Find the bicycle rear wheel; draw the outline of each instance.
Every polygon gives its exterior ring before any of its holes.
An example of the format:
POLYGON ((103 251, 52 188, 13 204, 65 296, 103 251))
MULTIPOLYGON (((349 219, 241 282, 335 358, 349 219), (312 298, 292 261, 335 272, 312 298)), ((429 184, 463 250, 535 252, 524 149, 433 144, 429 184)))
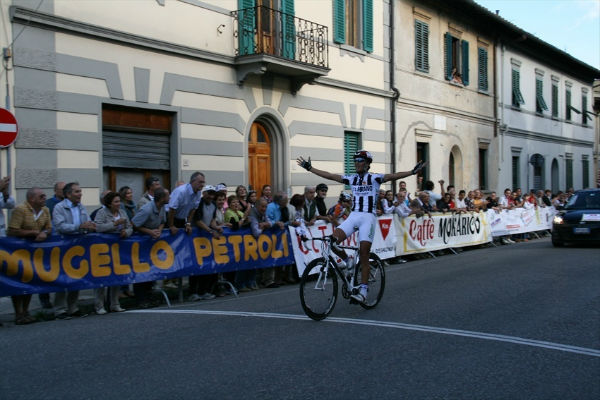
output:
MULTIPOLYGON (((383 295, 385 287, 385 272, 383 264, 377 255, 373 253, 370 253, 369 260, 370 269, 368 282, 369 288, 367 298, 365 302, 359 304, 366 309, 371 309, 377 306, 383 295)), ((361 266, 359 261, 355 267, 355 273, 354 277, 356 284, 360 283, 361 277, 361 266)))
POLYGON ((299 287, 300 291, 300 298, 302 307, 307 316, 314 320, 321 320, 327 317, 331 312, 336 304, 338 292, 338 283, 336 273, 333 267, 323 258, 319 258, 310 262, 304 271, 301 278, 299 287))

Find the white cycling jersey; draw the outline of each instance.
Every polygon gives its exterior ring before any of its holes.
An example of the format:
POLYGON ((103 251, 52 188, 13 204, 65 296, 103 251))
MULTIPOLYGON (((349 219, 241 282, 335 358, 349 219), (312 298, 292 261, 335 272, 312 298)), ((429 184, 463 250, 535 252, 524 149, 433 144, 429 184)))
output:
POLYGON ((375 174, 366 172, 364 175, 355 174, 342 176, 342 182, 345 184, 350 186, 353 194, 353 204, 352 211, 376 214, 378 196, 381 183, 382 185, 384 174, 375 174))

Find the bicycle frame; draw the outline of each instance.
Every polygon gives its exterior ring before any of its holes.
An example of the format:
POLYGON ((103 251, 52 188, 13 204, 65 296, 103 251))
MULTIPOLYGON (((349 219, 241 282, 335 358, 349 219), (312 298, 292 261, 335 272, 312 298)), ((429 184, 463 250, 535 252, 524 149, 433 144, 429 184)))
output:
MULTIPOLYGON (((323 238, 314 238, 311 240, 317 240, 322 241, 321 249, 322 257, 327 260, 327 266, 333 269, 342 282, 342 294, 344 298, 348 298, 354 289, 358 289, 359 285, 353 285, 352 283, 355 273, 355 267, 351 268, 348 274, 344 273, 347 269, 342 270, 333 257, 331 249, 331 236, 327 236, 323 238)), ((350 250, 354 251, 355 265, 360 265, 359 254, 359 248, 351 246, 337 246, 341 249, 350 250)), ((318 278, 315 284, 315 289, 321 289, 319 285, 327 281, 328 271, 324 271, 326 273, 318 278)))

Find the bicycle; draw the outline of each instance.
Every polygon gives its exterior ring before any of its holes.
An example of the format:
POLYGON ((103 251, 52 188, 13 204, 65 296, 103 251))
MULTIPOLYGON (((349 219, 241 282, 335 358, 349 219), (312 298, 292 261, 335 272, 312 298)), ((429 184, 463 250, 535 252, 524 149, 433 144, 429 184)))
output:
MULTIPOLYGON (((354 250, 356 263, 351 270, 339 266, 332 255, 331 251, 332 241, 332 236, 311 239, 322 241, 322 257, 312 260, 307 266, 302 275, 299 286, 301 305, 307 316, 316 321, 325 319, 333 310, 337 301, 338 293, 338 276, 342 283, 342 296, 346 299, 350 299, 351 294, 357 293, 360 284, 361 274, 361 267, 359 257, 359 247, 337 245, 338 248, 354 250)), ((366 309, 372 309, 379 303, 383 295, 385 287, 385 272, 383 264, 376 254, 370 252, 369 257, 370 270, 369 277, 369 291, 366 301, 358 304, 366 309)), ((351 299, 351 303, 357 303, 351 299)))

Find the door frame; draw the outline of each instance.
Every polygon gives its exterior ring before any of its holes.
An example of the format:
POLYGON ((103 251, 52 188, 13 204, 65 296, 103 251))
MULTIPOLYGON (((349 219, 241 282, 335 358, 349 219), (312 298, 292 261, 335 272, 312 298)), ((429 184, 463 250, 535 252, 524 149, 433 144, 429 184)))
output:
MULTIPOLYGON (((287 191, 291 184, 290 169, 290 162, 291 154, 289 146, 289 133, 283 120, 277 112, 277 111, 269 107, 260 107, 254 111, 248 120, 244 133, 244 165, 249 165, 248 146, 249 137, 252 125, 255 122, 262 124, 267 131, 271 141, 271 185, 274 191, 287 191)), ((248 170, 244 176, 244 180, 246 187, 249 183, 248 170)))

